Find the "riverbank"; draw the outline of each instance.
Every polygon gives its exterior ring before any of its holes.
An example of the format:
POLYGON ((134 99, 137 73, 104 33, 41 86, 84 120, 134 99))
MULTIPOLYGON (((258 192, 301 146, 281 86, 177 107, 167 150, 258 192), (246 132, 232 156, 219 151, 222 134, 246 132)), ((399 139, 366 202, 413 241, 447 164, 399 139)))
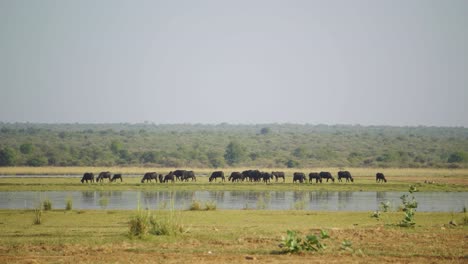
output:
MULTIPOLYGON (((384 173, 388 183, 376 183, 375 178, 376 169, 364 168, 349 169, 354 178, 354 183, 338 182, 308 183, 302 184, 292 183, 292 174, 296 171, 308 172, 313 171, 331 171, 335 176, 338 169, 334 168, 290 169, 284 170, 286 177, 284 184, 280 178, 279 182, 262 183, 244 182, 234 183, 227 181, 223 182, 219 179, 215 182, 209 182, 208 179, 213 169, 194 169, 197 181, 166 183, 140 183, 144 172, 155 171, 162 174, 166 174, 175 168, 122 168, 62 167, 32 168, 28 167, 8 168, 0 168, 0 191, 46 191, 115 190, 223 190, 264 191, 268 190, 277 191, 286 191, 290 190, 305 191, 313 190, 322 191, 407 191, 410 185, 415 185, 419 191, 424 192, 444 191, 453 192, 468 191, 468 170, 462 169, 453 170, 441 169, 382 169, 377 171, 384 173), (80 183, 82 173, 87 171, 97 173, 108 170, 114 173, 123 173, 123 182, 118 181, 111 183, 107 181, 100 183, 80 183)), ((226 176, 233 171, 241 171, 247 168, 232 168, 224 170, 226 176)), ((271 169, 267 171, 279 170, 271 169)))
POLYGON ((0 263, 42 263, 59 262, 102 263, 115 262, 196 263, 225 263, 229 262, 250 263, 254 260, 258 263, 301 263, 314 261, 321 263, 359 263, 368 262, 391 263, 397 262, 426 263, 435 261, 439 263, 464 263, 468 246, 465 242, 468 231, 467 226, 462 224, 466 215, 458 212, 450 213, 415 213, 415 228, 402 228, 395 225, 404 218, 402 212, 382 213, 380 222, 370 216, 370 212, 322 212, 294 210, 278 211, 253 210, 201 211, 155 211, 151 213, 157 217, 162 218, 175 213, 184 233, 174 236, 164 236, 148 235, 141 239, 128 237, 129 221, 135 211, 82 210, 78 211, 43 211, 41 225, 33 225, 34 212, 30 210, 0 210, 0 263), (287 230, 295 230, 302 236, 319 233, 321 229, 329 232, 330 238, 324 241, 328 247, 322 252, 314 253, 284 254, 279 246, 287 230), (346 239, 352 243, 349 249, 342 249, 342 244, 346 239), (456 222, 458 226, 450 225, 450 221, 456 222))

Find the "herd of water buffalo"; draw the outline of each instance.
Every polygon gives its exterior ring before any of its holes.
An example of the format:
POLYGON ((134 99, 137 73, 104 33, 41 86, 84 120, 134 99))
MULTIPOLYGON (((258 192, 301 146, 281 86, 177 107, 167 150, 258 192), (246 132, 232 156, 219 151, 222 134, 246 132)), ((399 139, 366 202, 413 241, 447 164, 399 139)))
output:
MULTIPOLYGON (((270 183, 274 178, 277 183, 280 178, 285 183, 285 173, 280 171, 266 172, 262 172, 258 170, 248 170, 241 172, 232 172, 228 178, 228 181, 235 182, 259 182, 270 183)), ((175 170, 166 175, 160 174, 156 172, 146 172, 141 180, 141 183, 153 181, 163 183, 179 181, 196 181, 196 177, 194 171, 182 170, 175 170)), ((107 179, 111 182, 118 180, 123 181, 122 174, 116 174, 112 175, 109 171, 99 173, 96 179, 93 173, 85 172, 80 182, 101 182, 107 179)), ((336 181, 331 172, 312 172, 308 174, 308 182, 322 183, 324 180, 334 182, 336 181)), ((354 182, 354 179, 349 171, 339 171, 337 174, 337 178, 339 182, 346 180, 346 182, 354 182)), ((293 175, 293 183, 303 183, 307 182, 306 174, 301 172, 295 172, 293 175)), ((226 177, 223 171, 214 171, 209 178, 209 182, 217 181, 219 179, 225 181, 226 177)), ((376 182, 387 182, 387 181, 383 173, 376 173, 376 182)))

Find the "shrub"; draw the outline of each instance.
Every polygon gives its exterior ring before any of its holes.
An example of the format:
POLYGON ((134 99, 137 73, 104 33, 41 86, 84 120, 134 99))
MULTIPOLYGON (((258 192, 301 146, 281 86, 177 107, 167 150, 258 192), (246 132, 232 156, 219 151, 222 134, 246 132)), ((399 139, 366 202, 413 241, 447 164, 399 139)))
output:
POLYGON ((44 211, 52 210, 52 202, 48 199, 47 199, 43 201, 43 207, 44 211))
POLYGON ((217 209, 217 206, 215 201, 209 201, 205 203, 205 210, 209 211, 212 210, 213 210, 213 211, 217 209))
POLYGON ((145 236, 148 233, 149 229, 149 220, 151 216, 149 212, 145 212, 139 209, 138 209, 135 215, 131 217, 130 221, 129 222, 129 235, 132 237, 137 237, 141 238, 145 236))
POLYGON ((201 201, 193 200, 189 208, 189 210, 195 211, 202 210, 202 206, 200 202, 201 201))

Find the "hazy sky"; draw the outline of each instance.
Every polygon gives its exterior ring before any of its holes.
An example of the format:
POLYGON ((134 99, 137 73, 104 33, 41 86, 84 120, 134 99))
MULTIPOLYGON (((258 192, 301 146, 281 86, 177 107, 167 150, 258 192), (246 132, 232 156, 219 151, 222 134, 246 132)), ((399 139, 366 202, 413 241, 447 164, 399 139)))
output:
POLYGON ((87 123, 103 122, 206 123, 284 123, 394 125, 468 126, 468 0, 442 0, 335 1, 253 0, 122 1, 110 0, 42 1, 0 0, 0 121, 6 122, 87 123))

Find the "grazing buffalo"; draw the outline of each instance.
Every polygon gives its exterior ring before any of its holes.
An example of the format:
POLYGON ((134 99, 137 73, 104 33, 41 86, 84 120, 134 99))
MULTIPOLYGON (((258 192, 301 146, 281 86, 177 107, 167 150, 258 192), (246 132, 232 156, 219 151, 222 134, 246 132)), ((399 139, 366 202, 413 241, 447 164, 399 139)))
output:
POLYGON ((262 172, 261 175, 262 173, 262 178, 263 182, 268 183, 272 180, 270 179, 273 179, 273 175, 267 172, 262 172))
POLYGON ((182 180, 184 181, 188 181, 190 178, 192 181, 196 181, 196 179, 195 175, 193 171, 184 171, 183 175, 182 176, 182 180))
POLYGON ((173 173, 175 177, 176 180, 181 181, 183 180, 184 172, 185 174, 186 170, 175 170, 173 173))
POLYGON ((384 182, 386 183, 387 181, 383 173, 377 173, 376 176, 376 182, 384 182))
POLYGON ((158 174, 155 172, 148 172, 146 173, 145 173, 141 181, 141 183, 148 182, 152 182, 152 180, 155 180, 156 183, 158 180, 158 174))
POLYGON ((342 182, 342 178, 345 178, 347 183, 348 182, 350 181, 352 182, 354 181, 349 171, 339 171, 338 174, 338 181, 341 182, 342 182))
POLYGON ((221 178, 224 183, 225 179, 224 172, 222 171, 216 171, 214 172, 213 172, 209 178, 209 182, 215 181, 218 179, 216 178, 221 178))
POLYGON ((123 179, 122 178, 122 174, 114 174, 111 180, 109 181, 113 182, 117 180, 118 179, 120 179, 122 183, 123 179))
POLYGON ((313 181, 314 178, 315 180, 315 182, 318 183, 318 182, 322 183, 322 179, 319 174, 320 173, 314 172, 310 173, 309 174, 309 183, 313 181))
POLYGON ((293 183, 297 182, 298 180, 300 183, 304 183, 306 180, 305 174, 301 172, 295 172, 293 175, 293 183))
POLYGON ((247 170, 242 172, 243 176, 244 174, 244 179, 249 179, 247 180, 257 182, 263 180, 263 176, 261 172, 258 170, 247 170))
POLYGON ((174 183, 175 182, 175 178, 176 178, 173 172, 171 171, 170 173, 165 176, 164 177, 163 183, 164 181, 165 183, 170 181, 174 183))
POLYGON ((110 183, 112 176, 112 174, 108 171, 104 172, 99 173, 98 177, 96 178, 96 182, 101 182, 105 179, 108 179, 110 183))
POLYGON ((87 184, 89 182, 87 181, 94 182, 94 174, 92 173, 87 172, 85 173, 84 174, 81 180, 81 181, 83 184, 85 180, 87 184))
POLYGON ((333 181, 331 182, 335 182, 335 180, 333 176, 332 176, 330 172, 320 172, 319 175, 321 178, 322 179, 326 179, 327 183, 329 179, 333 181))
POLYGON ((243 181, 244 179, 244 177, 242 173, 238 172, 232 172, 228 179, 228 181, 236 182, 243 181))
POLYGON ((285 176, 284 172, 276 171, 271 173, 275 178, 276 180, 276 182, 278 182, 278 178, 282 178, 284 183, 285 181, 285 176))

